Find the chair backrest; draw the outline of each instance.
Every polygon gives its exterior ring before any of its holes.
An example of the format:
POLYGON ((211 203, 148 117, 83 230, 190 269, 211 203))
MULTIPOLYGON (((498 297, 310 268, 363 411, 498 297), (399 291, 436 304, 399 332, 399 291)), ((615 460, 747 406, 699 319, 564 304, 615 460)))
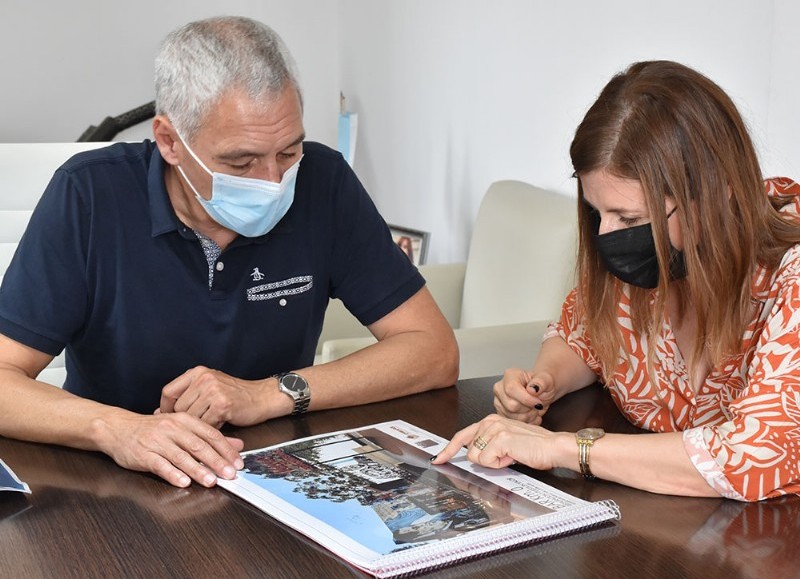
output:
POLYGON ((556 319, 564 299, 573 284, 577 242, 577 220, 576 201, 570 197, 541 189, 520 181, 505 180, 493 183, 485 195, 479 209, 470 245, 465 276, 461 318, 461 328, 478 327, 556 319))
MULTIPOLYGON (((461 263, 449 264, 421 265, 418 269, 426 280, 426 285, 445 317, 452 327, 458 327, 461 310, 461 301, 465 264, 461 263)), ((348 311, 340 300, 334 299, 329 302, 326 312, 323 325, 316 352, 315 363, 330 361, 330 358, 322 358, 325 343, 334 340, 361 338, 371 338, 372 334, 348 311)), ((345 352, 341 347, 336 351, 345 352)))
MULTIPOLYGON (((56 169, 73 155, 78 152, 107 145, 108 143, 95 142, 87 143, 24 143, 20 144, 0 143, 0 281, 7 268, 30 218, 31 213, 56 169)), ((40 376, 42 380, 59 386, 63 384, 66 374, 62 354, 56 358, 40 376)))

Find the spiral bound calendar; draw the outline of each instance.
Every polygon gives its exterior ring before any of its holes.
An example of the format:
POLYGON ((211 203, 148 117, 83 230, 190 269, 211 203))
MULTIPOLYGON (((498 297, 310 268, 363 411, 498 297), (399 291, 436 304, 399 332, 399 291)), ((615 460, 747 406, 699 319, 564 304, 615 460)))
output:
POLYGON ((310 538, 348 562, 377 577, 411 575, 521 545, 536 542, 619 520, 619 509, 612 501, 592 502, 581 500, 512 469, 486 469, 468 462, 463 451, 446 465, 430 465, 430 460, 448 441, 403 421, 393 421, 306 438, 242 454, 246 465, 234 480, 219 479, 217 484, 310 538))

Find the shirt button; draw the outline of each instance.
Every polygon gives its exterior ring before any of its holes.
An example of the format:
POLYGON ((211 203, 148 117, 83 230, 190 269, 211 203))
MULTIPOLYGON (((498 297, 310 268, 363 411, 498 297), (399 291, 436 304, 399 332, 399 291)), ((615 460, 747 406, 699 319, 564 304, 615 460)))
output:
POLYGON ((282 298, 279 301, 280 306, 286 306, 287 302, 287 300, 282 298))
POLYGON ((216 270, 218 271, 222 271, 224 268, 225 267, 223 262, 222 261, 218 261, 216 264, 216 270))

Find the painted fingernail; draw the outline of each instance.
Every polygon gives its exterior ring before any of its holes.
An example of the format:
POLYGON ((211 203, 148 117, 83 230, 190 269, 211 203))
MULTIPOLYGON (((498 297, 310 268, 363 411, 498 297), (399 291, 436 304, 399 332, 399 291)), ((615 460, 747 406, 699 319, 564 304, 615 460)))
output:
POLYGON ((531 387, 534 391, 538 393, 540 390, 540 389, 539 385, 535 384, 534 383, 531 387))
POLYGON ((438 457, 438 455, 434 455, 436 456, 433 456, 429 459, 431 463, 432 462, 435 461, 438 457))
POLYGON ((534 405, 534 408, 538 410, 543 410, 543 405, 540 403, 538 403, 534 405))

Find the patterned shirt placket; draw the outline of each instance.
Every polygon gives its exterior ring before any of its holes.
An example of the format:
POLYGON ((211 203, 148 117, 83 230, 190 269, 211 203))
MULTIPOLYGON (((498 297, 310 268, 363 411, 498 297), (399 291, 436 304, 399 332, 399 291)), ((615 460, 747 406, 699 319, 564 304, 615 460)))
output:
POLYGON ((209 290, 212 288, 213 284, 215 265, 221 254, 221 248, 217 245, 215 241, 196 231, 194 232, 200 243, 205 255, 208 265, 208 284, 209 290))

